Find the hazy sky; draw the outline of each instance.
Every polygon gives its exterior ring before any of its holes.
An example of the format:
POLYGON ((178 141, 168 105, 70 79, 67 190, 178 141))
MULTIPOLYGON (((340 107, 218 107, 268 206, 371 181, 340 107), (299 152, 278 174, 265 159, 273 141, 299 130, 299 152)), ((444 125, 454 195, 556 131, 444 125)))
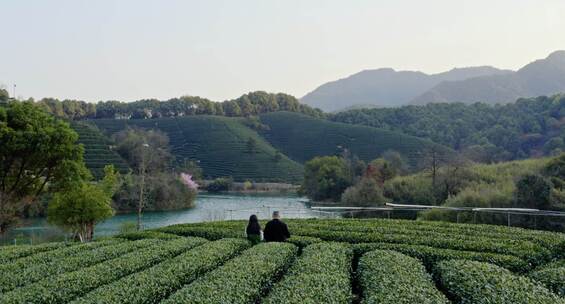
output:
POLYGON ((470 0, 387 1, 271 0, 190 1, 90 0, 48 1, 0 0, 0 84, 7 86, 11 93, 13 83, 17 84, 17 95, 36 98, 45 97, 72 98, 93 101, 113 99, 128 101, 151 97, 165 99, 182 95, 196 95, 216 100, 230 99, 252 90, 290 93, 300 97, 325 82, 345 77, 361 70, 385 67, 407 70, 419 70, 430 73, 445 71, 457 66, 491 65, 503 68, 516 69, 535 59, 546 57, 552 51, 565 48, 565 0, 470 0))

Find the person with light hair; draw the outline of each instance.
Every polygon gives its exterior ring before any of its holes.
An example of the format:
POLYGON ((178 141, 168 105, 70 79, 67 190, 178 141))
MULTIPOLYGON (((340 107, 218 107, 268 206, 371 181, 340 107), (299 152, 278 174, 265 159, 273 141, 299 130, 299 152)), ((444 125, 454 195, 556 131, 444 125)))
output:
POLYGON ((274 211, 272 215, 272 220, 267 223, 264 230, 264 238, 266 242, 282 242, 286 241, 286 239, 290 238, 290 234, 288 228, 286 224, 280 220, 280 215, 279 211, 274 211))

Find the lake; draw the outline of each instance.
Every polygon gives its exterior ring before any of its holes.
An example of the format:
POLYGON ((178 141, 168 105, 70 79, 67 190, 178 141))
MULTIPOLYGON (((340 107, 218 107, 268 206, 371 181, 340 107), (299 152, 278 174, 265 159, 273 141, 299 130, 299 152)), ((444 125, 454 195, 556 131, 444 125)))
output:
MULTIPOLYGON (((199 194, 196 200, 194 208, 181 210, 154 212, 145 212, 142 218, 143 228, 148 229, 161 227, 175 224, 199 222, 216 220, 247 219, 251 214, 255 214, 261 219, 268 219, 273 210, 279 210, 283 218, 304 218, 319 217, 320 213, 308 207, 305 199, 295 195, 251 194, 220 194, 216 195, 206 194, 199 194)), ((36 243, 48 241, 64 240, 67 234, 58 228, 48 224, 45 218, 24 219, 21 227, 11 230, 4 236, 0 238, 0 244, 14 243, 14 239, 19 243, 36 243)), ((137 221, 137 216, 134 212, 126 214, 119 214, 97 225, 95 231, 95 237, 117 234, 124 223, 137 221)))

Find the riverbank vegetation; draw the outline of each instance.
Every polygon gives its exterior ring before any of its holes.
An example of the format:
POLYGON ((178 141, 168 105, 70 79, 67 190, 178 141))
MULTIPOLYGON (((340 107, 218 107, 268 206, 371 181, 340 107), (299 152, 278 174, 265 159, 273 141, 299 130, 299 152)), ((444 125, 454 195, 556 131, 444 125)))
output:
MULTIPOLYGON (((82 241, 92 240, 96 223, 113 215, 115 209, 122 211, 131 211, 130 207, 134 202, 139 215, 148 204, 150 210, 178 209, 192 206, 198 186, 192 179, 191 175, 183 173, 182 178, 171 170, 172 156, 169 151, 168 137, 156 131, 128 130, 115 134, 116 152, 108 148, 104 149, 103 156, 116 154, 127 163, 126 167, 136 170, 121 176, 111 163, 112 159, 105 160, 109 163, 103 167, 103 178, 97 173, 99 180, 94 180, 83 160, 84 146, 78 141, 79 136, 69 124, 48 114, 35 104, 30 102, 9 101, 0 105, 0 196, 0 234, 17 225, 19 218, 31 215, 47 215, 49 222, 65 229, 82 241)), ((83 128, 83 134, 96 134, 93 130, 83 128)), ((190 170, 191 168, 181 166, 180 168, 190 170)), ((95 142, 100 137, 93 137, 95 142)))

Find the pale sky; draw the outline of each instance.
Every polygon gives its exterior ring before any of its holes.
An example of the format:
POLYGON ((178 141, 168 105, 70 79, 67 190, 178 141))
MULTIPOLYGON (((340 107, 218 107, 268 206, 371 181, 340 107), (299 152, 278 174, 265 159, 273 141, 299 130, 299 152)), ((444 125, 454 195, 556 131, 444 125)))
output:
POLYGON ((345 77, 361 70, 388 67, 400 70, 419 70, 429 73, 441 72, 455 67, 491 65, 501 68, 516 69, 536 59, 545 58, 550 52, 565 48, 565 0, 559 0, 389 0, 344 0, 340 1, 320 0, 225 0, 180 1, 104 0, 36 0, 0 0, 0 84, 12 91, 13 83, 17 84, 16 96, 37 98, 48 97, 81 99, 87 101, 110 100, 132 101, 143 98, 166 99, 183 95, 196 95, 219 101, 233 98, 250 91, 284 92, 300 97, 325 82, 345 77))

